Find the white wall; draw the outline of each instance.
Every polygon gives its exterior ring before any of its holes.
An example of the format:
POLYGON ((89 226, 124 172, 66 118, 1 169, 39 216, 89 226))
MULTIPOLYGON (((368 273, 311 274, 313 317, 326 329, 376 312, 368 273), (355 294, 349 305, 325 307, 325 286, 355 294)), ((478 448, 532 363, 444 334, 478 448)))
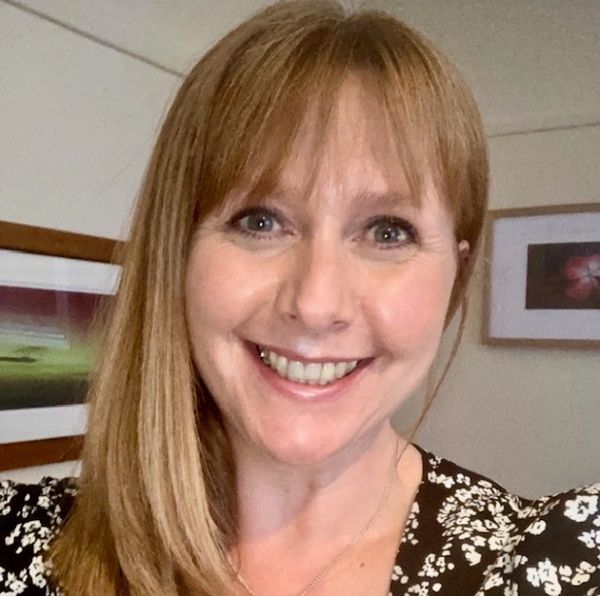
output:
POLYGON ((26 483, 38 483, 42 478, 46 476, 62 478, 63 477, 72 477, 79 476, 80 472, 80 463, 74 461, 60 463, 42 466, 35 466, 27 468, 2 472, 0 474, 0 481, 7 480, 11 480, 15 482, 26 483))
MULTIPOLYGON (((511 489, 527 496, 548 493, 600 479, 600 368, 598 351, 521 348, 500 348, 480 345, 482 269, 480 262, 472 294, 470 317, 461 349, 451 372, 422 431, 418 435, 418 442, 466 466, 489 475, 511 489)), ((497 138, 491 141, 493 180, 493 207, 500 208, 528 205, 555 204, 598 201, 600 175, 600 127, 497 138)), ((410 413, 418 407, 416 401, 405 410, 410 413)))
MULTIPOLYGON (((180 79, 176 73, 185 71, 200 52, 232 25, 265 1, 259 0, 173 0, 169 3, 76 0, 20 1, 26 9, 0 1, 0 219, 125 239, 130 208, 160 118, 180 79), (60 26, 31 11, 61 22, 60 26)), ((370 3, 392 8, 426 32, 454 57, 474 88, 491 138, 493 208, 600 200, 600 67, 600 3, 595 0, 506 0, 499 2, 475 0, 383 0, 370 3)), ((498 479, 511 489, 529 495, 545 493, 599 478, 600 369, 597 351, 572 351, 486 347, 480 344, 482 279, 478 275, 463 349, 418 440, 426 447, 498 479)), ((396 418, 401 426, 418 405, 416 398, 396 418)))
POLYGON ((0 58, 1 62, 0 127, 0 219, 115 238, 125 238, 130 209, 150 150, 159 120, 179 80, 176 76, 164 72, 6 4, 0 2, 0 58))

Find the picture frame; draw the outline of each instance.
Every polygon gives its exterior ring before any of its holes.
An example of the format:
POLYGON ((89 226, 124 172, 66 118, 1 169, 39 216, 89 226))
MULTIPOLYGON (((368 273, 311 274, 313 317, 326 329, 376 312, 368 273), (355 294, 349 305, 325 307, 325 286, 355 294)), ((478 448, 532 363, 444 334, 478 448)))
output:
POLYGON ((102 300, 116 291, 121 268, 112 261, 122 244, 117 240, 50 229, 10 222, 0 221, 0 471, 78 459, 86 423, 85 384, 89 370, 89 328, 102 300))
POLYGON ((487 224, 485 251, 486 277, 484 296, 482 343, 495 346, 526 346, 548 348, 600 349, 600 234, 600 204, 596 203, 577 204, 496 210, 490 211, 487 224))

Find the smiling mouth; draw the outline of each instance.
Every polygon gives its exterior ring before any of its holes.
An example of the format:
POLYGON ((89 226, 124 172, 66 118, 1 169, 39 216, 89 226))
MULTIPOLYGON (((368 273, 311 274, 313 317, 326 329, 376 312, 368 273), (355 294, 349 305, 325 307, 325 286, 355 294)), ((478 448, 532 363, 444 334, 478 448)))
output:
POLYGON ((262 362, 282 378, 297 383, 309 385, 329 385, 349 375, 372 359, 332 362, 316 362, 304 363, 300 361, 290 359, 273 351, 255 344, 256 353, 262 362))

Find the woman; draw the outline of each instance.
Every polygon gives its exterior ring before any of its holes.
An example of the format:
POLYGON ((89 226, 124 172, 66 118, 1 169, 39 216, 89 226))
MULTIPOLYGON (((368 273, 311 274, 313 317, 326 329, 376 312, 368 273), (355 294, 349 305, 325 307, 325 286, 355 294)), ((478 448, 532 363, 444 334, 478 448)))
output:
POLYGON ((111 314, 91 397, 90 424, 79 482, 44 479, 39 486, 3 485, 0 583, 5 593, 277 595, 494 594, 596 594, 599 584, 600 485, 530 502, 509 494, 496 484, 425 452, 394 433, 389 422, 393 412, 427 375, 447 323, 463 303, 486 208, 488 175, 485 142, 477 108, 452 66, 413 30, 375 11, 348 15, 334 1, 280 2, 251 19, 220 41, 188 75, 163 125, 138 202, 117 300, 111 314))

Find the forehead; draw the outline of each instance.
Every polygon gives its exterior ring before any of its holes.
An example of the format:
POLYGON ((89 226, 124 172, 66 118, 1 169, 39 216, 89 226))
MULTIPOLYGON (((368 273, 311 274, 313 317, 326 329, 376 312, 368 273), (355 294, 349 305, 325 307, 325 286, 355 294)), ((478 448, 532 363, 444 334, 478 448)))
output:
POLYGON ((276 187, 279 195, 289 200, 305 200, 310 197, 319 197, 320 201, 336 197, 357 197, 363 200, 377 200, 382 203, 400 200, 418 202, 411 194, 403 166, 388 128, 381 116, 373 99, 356 80, 350 79, 342 86, 337 102, 324 127, 315 112, 316 107, 308 112, 296 136, 288 158, 284 163, 276 187))

